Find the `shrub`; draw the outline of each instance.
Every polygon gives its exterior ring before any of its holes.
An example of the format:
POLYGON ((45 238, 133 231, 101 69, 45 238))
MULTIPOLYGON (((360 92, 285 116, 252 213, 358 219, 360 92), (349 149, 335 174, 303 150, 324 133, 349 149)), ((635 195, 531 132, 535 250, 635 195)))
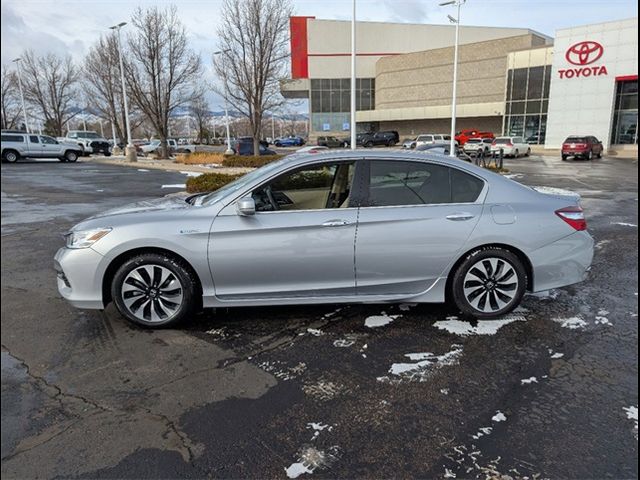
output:
POLYGON ((195 177, 191 177, 187 179, 186 186, 187 192, 192 193, 211 192, 220 188, 243 175, 244 174, 238 174, 206 173, 195 177))
POLYGON ((177 154, 175 160, 176 163, 187 164, 222 164, 224 156, 222 153, 208 152, 195 152, 197 153, 183 154, 177 154))
POLYGON ((229 156, 225 156, 222 161, 222 165, 226 167, 240 167, 257 168, 277 160, 283 157, 283 155, 265 155, 257 157, 251 156, 246 156, 233 155, 229 156))

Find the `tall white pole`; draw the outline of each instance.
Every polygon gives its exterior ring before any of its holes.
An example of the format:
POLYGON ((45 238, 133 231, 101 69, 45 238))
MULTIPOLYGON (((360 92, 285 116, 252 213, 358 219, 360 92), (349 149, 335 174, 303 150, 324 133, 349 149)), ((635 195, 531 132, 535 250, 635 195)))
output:
POLYGON ((21 77, 21 71, 20 64, 21 58, 17 58, 12 61, 16 63, 19 91, 20 94, 25 126, 27 133, 30 133, 30 131, 26 109, 23 91, 21 77))
POLYGON ((117 34, 119 58, 120 69, 123 100, 125 115, 125 119, 127 135, 127 140, 126 155, 128 160, 132 162, 137 161, 135 148, 132 142, 132 138, 128 108, 128 103, 126 91, 124 68, 123 61, 121 39, 121 27, 127 24, 123 22, 112 28, 117 30, 117 34))
POLYGON ((351 111, 350 120, 350 145, 352 150, 355 150, 357 146, 356 143, 356 0, 352 0, 352 7, 351 38, 351 69, 350 113, 351 111))
POLYGON ((113 147, 114 149, 117 145, 115 127, 113 119, 111 122, 111 126, 113 143, 113 147))
POLYGON ((451 123, 450 157, 456 157, 455 144, 456 123, 457 105, 457 79, 459 38, 460 16, 460 9, 462 0, 457 0, 456 4, 457 8, 457 17, 455 25, 455 36, 454 53, 452 99, 451 123))
POLYGON ((273 142, 275 139, 275 119, 272 113, 271 120, 271 124, 272 136, 271 141, 273 142))

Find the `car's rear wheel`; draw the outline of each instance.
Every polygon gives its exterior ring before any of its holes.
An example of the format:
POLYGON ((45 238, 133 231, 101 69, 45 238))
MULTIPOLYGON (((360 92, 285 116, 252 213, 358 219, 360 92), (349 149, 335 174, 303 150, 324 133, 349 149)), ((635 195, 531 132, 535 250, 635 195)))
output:
POLYGON ((518 158, 519 156, 519 151, 520 150, 516 149, 514 154, 514 158, 518 158))
POLYGON ((568 159, 568 155, 564 155, 564 154, 560 157, 562 157, 562 161, 566 161, 568 159))
POLYGON ((496 247, 491 247, 475 251, 468 255, 456 271, 453 278, 452 287, 453 299, 457 306, 463 313, 480 319, 493 318, 509 313, 519 305, 525 293, 527 281, 526 271, 519 258, 510 251, 496 247))
POLYGON ((8 150, 4 152, 2 156, 2 160, 9 163, 16 163, 19 158, 19 153, 13 150, 8 150))
POLYGON ((118 311, 127 319, 139 325, 146 327, 165 327, 177 324, 192 314, 196 304, 196 281, 192 273, 181 263, 166 255, 151 253, 135 256, 126 262, 117 270, 112 283, 111 294, 118 311))
POLYGON ((529 157, 531 153, 531 149, 529 148, 528 147, 526 154, 525 152, 525 157, 529 157))
POLYGON ((64 157, 65 161, 70 162, 76 162, 78 158, 78 154, 74 151, 66 151, 64 157))
POLYGON ((586 159, 590 161, 594 160, 593 159, 593 152, 591 149, 586 156, 586 159))
POLYGON ((369 141, 364 144, 364 146, 367 148, 372 148, 374 145, 375 144, 371 141, 369 141))

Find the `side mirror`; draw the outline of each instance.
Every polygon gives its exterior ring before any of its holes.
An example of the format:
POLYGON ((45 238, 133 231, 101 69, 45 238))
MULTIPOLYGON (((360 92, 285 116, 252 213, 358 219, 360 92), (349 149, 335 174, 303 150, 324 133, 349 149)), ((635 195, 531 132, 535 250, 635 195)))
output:
POLYGON ((247 197, 239 199, 236 205, 236 209, 239 214, 243 216, 250 216, 255 214, 256 212, 255 200, 251 197, 247 197))

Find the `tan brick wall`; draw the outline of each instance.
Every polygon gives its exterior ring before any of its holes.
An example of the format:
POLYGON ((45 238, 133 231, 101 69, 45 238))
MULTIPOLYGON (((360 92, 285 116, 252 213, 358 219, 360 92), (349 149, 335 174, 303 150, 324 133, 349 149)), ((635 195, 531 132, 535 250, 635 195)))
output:
MULTIPOLYGON (((453 47, 438 49, 381 58, 376 65, 376 109, 383 109, 422 106, 450 105, 452 94, 453 60, 453 47)), ((504 101, 505 82, 508 54, 513 51, 544 45, 546 40, 536 34, 528 34, 460 46, 459 53, 458 84, 458 103, 462 104, 504 101)))

